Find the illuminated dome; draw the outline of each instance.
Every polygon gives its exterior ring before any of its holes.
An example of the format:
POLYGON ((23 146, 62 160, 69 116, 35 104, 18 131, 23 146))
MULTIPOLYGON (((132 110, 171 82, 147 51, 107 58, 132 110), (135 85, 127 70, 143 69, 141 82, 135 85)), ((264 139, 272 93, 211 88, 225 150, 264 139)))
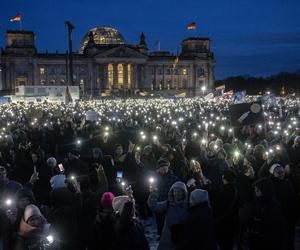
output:
POLYGON ((124 38, 121 33, 117 30, 113 28, 107 27, 97 27, 88 31, 84 37, 80 45, 79 52, 80 53, 82 54, 89 40, 89 35, 91 31, 93 35, 94 43, 97 45, 101 45, 120 44, 125 44, 126 42, 124 38))

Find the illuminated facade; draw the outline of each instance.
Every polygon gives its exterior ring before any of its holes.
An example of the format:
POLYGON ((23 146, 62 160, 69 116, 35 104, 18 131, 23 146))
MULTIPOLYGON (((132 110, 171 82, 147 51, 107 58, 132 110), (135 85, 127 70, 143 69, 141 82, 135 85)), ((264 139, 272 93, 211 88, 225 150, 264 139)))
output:
MULTIPOLYGON (((206 86, 208 92, 213 89, 214 81, 214 58, 210 48, 210 40, 206 38, 193 37, 183 40, 181 52, 178 56, 165 51, 159 51, 149 52, 143 32, 138 45, 128 44, 123 36, 116 29, 105 27, 99 27, 90 30, 83 38, 78 53, 74 53, 74 77, 75 85, 79 85, 83 95, 90 96, 100 96, 101 94, 127 96, 136 94, 140 91, 173 93, 186 92, 187 96, 202 95, 201 87, 206 86)), ((0 57, 0 91, 12 92, 18 85, 68 85, 68 60, 66 54, 52 53, 38 53, 35 44, 35 34, 31 31, 7 31, 6 38, 7 44, 0 57)))

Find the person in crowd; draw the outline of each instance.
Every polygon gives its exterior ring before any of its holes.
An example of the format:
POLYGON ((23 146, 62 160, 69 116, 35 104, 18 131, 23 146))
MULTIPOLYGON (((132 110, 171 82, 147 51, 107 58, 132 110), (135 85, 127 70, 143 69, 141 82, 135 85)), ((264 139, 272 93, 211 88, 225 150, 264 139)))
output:
POLYGON ((11 196, 14 196, 17 192, 19 190, 22 188, 22 185, 19 183, 13 180, 8 179, 7 175, 7 171, 5 167, 4 166, 0 166, 0 199, 2 200, 11 196))
POLYGON ((238 231, 238 223, 239 225, 238 216, 239 194, 238 188, 236 186, 236 174, 231 170, 227 170, 223 176, 223 185, 216 197, 214 205, 214 214, 216 222, 216 231, 218 243, 221 250, 232 250, 234 245, 236 235, 238 231))
POLYGON ((183 240, 179 244, 178 250, 192 249, 196 248, 200 250, 218 250, 217 243, 215 233, 215 225, 213 214, 211 209, 210 204, 208 193, 206 190, 196 189, 191 192, 189 200, 189 205, 187 218, 184 227, 184 233, 183 240))
POLYGON ((175 250, 183 239, 184 225, 186 222, 187 217, 188 201, 188 194, 186 186, 183 182, 177 181, 172 186, 169 191, 168 195, 168 199, 163 201, 159 201, 157 192, 155 192, 155 188, 149 195, 148 204, 151 210, 156 213, 165 213, 165 218, 164 225, 159 243, 158 250, 175 250))
POLYGON ((262 178, 254 183, 255 195, 255 208, 253 213, 252 218, 248 225, 249 239, 249 246, 250 250, 260 250, 267 249, 282 250, 286 249, 285 247, 287 231, 284 216, 280 205, 275 196, 272 183, 269 178, 262 178))
POLYGON ((115 244, 114 249, 127 250, 136 249, 145 250, 149 250, 149 244, 145 236, 144 229, 142 225, 136 220, 135 215, 135 203, 132 195, 124 195, 122 196, 118 196, 113 199, 112 206, 116 215, 115 222, 114 220, 115 244))
POLYGON ((295 248, 294 244, 295 238, 295 229, 299 216, 299 212, 300 208, 299 203, 299 197, 296 193, 290 181, 285 178, 285 170, 280 164, 276 163, 271 166, 270 171, 271 176, 270 179, 273 185, 274 193, 276 198, 280 205, 282 209, 283 214, 285 218, 287 229, 286 249, 291 250, 295 248))
POLYGON ((41 213, 38 207, 34 205, 29 205, 25 208, 23 217, 20 223, 19 228, 13 250, 29 250, 31 249, 36 250, 43 249, 44 245, 49 244, 53 244, 53 236, 50 235, 50 226, 47 222, 45 218, 41 213))
POLYGON ((189 192, 193 191, 195 189, 203 189, 207 191, 210 191, 211 185, 212 182, 207 178, 203 175, 203 172, 199 162, 195 160, 191 160, 190 163, 190 165, 189 180, 187 181, 187 185, 189 192))
MULTIPOLYGON (((158 201, 164 201, 168 199, 169 190, 175 182, 179 180, 175 175, 173 175, 169 169, 170 163, 167 159, 161 158, 160 158, 157 163, 157 185, 158 201)), ((157 229, 157 233, 159 237, 161 235, 165 219, 165 214, 164 212, 156 213, 154 211, 156 219, 157 229)))
POLYGON ((112 206, 112 203, 115 197, 113 193, 109 192, 105 192, 102 196, 100 202, 100 207, 98 208, 93 230, 91 244, 89 250, 94 250, 98 249, 101 244, 101 249, 106 250, 111 250, 114 248, 115 240, 115 234, 114 225, 115 217, 114 210, 112 206))

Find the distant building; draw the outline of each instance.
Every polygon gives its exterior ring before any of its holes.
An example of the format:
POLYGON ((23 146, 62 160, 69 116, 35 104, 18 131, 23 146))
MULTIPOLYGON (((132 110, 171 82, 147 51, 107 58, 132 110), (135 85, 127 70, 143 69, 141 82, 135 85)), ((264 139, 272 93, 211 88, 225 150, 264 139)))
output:
MULTIPOLYGON (((188 96, 202 95, 201 87, 205 86, 208 92, 214 87, 214 57, 211 51, 211 43, 208 38, 190 37, 181 42, 181 53, 177 56, 165 51, 159 51, 149 52, 144 34, 140 34, 140 41, 138 45, 127 44, 123 36, 115 29, 107 27, 97 27, 87 32, 82 41, 78 53, 74 53, 74 81, 80 88, 82 94, 88 96, 98 96, 104 93, 108 95, 112 94, 116 95, 127 96, 136 94, 140 91, 149 92, 172 92, 176 93, 186 92, 188 96)), ((68 85, 68 75, 67 58, 66 54, 52 53, 39 53, 35 45, 35 34, 31 31, 6 31, 6 45, 0 56, 0 90, 12 93, 17 86, 24 85, 68 85)))

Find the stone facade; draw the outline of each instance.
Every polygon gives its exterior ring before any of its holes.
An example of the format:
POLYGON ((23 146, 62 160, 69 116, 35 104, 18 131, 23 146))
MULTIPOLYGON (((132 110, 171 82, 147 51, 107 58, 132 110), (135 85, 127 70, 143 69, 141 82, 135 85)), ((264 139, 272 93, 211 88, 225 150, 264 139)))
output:
MULTIPOLYGON (((133 95, 139 91, 175 93, 186 92, 188 96, 202 95, 201 87, 205 85, 207 92, 213 89, 214 83, 214 57, 210 47, 210 40, 206 38, 193 37, 183 40, 181 44, 182 48, 181 53, 177 56, 169 52, 159 51, 149 52, 144 34, 140 35, 140 41, 138 45, 127 44, 125 40, 117 30, 105 27, 90 30, 83 39, 78 53, 74 53, 73 59, 74 77, 75 85, 79 85, 83 95, 98 96, 102 93, 126 96, 133 95)), ((32 31, 7 31, 7 44, 0 57, 0 90, 12 93, 17 85, 68 85, 68 60, 66 54, 52 53, 38 53, 34 43, 36 37, 32 31)))

